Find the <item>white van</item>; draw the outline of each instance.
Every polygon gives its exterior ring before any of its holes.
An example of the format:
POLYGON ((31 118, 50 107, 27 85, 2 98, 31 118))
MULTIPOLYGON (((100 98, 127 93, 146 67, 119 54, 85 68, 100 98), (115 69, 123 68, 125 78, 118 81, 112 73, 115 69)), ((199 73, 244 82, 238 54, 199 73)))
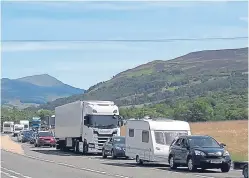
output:
POLYGON ((149 119, 144 119, 138 120, 132 119, 134 120, 128 120, 126 126, 126 156, 131 158, 135 158, 138 164, 143 164, 143 162, 155 162, 159 163, 168 164, 168 160, 169 150, 170 145, 175 138, 181 135, 191 135, 189 122, 166 119, 155 120, 149 119))
POLYGON ((13 133, 13 130, 14 122, 10 121, 6 121, 4 122, 3 123, 3 133, 13 133))
POLYGON ((24 125, 19 124, 15 124, 14 127, 14 131, 13 135, 14 137, 18 135, 20 132, 24 130, 24 125))

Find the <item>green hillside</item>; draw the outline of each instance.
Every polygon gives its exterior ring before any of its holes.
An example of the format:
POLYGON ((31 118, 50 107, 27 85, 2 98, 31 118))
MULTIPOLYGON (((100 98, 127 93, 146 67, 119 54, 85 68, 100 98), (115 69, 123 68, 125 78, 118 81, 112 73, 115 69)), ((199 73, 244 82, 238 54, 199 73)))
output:
POLYGON ((71 97, 59 99, 42 106, 40 107, 47 109, 53 109, 57 106, 81 99, 114 100, 118 105, 127 107, 136 105, 141 107, 141 106, 150 104, 163 102, 170 103, 175 103, 179 100, 187 100, 202 96, 216 96, 223 93, 229 95, 229 93, 247 92, 248 48, 241 48, 239 49, 209 50, 190 53, 186 55, 170 60, 164 61, 154 61, 120 73, 115 76, 109 81, 99 83, 94 86, 90 87, 84 95, 75 95, 71 97))

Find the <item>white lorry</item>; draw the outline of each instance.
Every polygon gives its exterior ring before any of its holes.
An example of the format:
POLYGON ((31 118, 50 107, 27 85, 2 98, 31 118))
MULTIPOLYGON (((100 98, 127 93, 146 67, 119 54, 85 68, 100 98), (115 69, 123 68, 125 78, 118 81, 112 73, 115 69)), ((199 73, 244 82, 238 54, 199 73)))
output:
POLYGON ((62 150, 67 151, 72 149, 77 153, 87 154, 88 153, 101 153, 103 145, 111 136, 120 136, 120 128, 123 124, 121 117, 119 115, 119 110, 117 106, 111 101, 77 101, 71 103, 60 106, 55 108, 55 136, 57 141, 56 148, 62 150))
POLYGON ((24 126, 24 130, 29 130, 29 120, 20 120, 20 125, 23 125, 24 126))
POLYGON ((25 130, 24 129, 24 126, 20 124, 15 124, 14 127, 13 135, 14 137, 18 135, 20 132, 21 131, 25 130))
POLYGON ((143 119, 139 120, 133 119, 127 121, 126 126, 126 156, 130 157, 135 159, 138 164, 143 164, 143 162, 154 162, 159 163, 168 164, 169 147, 172 142, 177 136, 184 135, 191 135, 189 124, 186 122, 167 119, 158 120, 148 119, 143 119))
POLYGON ((13 133, 13 128, 14 130, 13 125, 14 127, 14 122, 10 121, 7 121, 3 122, 3 133, 13 133))

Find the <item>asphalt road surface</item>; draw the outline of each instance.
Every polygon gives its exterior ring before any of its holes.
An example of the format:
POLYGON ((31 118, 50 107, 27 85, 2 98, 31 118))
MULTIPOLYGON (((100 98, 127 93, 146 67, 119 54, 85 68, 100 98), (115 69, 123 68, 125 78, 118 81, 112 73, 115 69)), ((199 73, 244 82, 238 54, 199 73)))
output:
POLYGON ((208 178, 243 178, 241 171, 232 170, 228 173, 223 173, 219 170, 209 170, 202 172, 189 173, 186 168, 182 168, 176 171, 171 171, 169 167, 164 165, 158 165, 150 164, 142 166, 137 166, 134 160, 118 159, 114 160, 110 159, 102 159, 101 156, 88 156, 76 155, 72 153, 67 153, 56 150, 52 148, 37 148, 25 142, 22 146, 26 156, 16 155, 17 154, 3 152, 2 157, 2 167, 7 168, 2 170, 1 176, 10 178, 6 173, 12 173, 7 169, 20 173, 19 177, 14 173, 10 175, 17 176, 11 178, 44 178, 44 176, 51 178, 77 177, 78 178, 99 178, 97 177, 106 178, 153 178, 151 177, 160 178, 208 178))

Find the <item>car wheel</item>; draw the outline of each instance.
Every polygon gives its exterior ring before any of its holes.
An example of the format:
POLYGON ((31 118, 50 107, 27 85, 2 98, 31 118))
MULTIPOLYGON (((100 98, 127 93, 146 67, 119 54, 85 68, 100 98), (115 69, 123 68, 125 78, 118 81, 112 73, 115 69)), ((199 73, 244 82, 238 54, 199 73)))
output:
POLYGON ((35 142, 34 146, 37 147, 37 144, 35 142))
POLYGON ((189 158, 187 162, 188 168, 189 171, 194 172, 196 169, 196 167, 194 166, 192 158, 189 158))
POLYGON ((116 157, 114 151, 112 149, 111 154, 112 159, 115 159, 116 157))
POLYGON ((107 158, 107 154, 106 156, 105 151, 103 148, 102 153, 102 158, 107 158))
POLYGON ((174 158, 172 155, 169 160, 169 164, 171 169, 176 169, 177 167, 175 163, 174 158))
POLYGON ((245 165, 243 168, 243 174, 244 178, 248 178, 248 165, 245 165))
POLYGON ((227 163, 225 166, 224 164, 221 168, 221 171, 224 172, 229 172, 230 168, 230 167, 227 163))

